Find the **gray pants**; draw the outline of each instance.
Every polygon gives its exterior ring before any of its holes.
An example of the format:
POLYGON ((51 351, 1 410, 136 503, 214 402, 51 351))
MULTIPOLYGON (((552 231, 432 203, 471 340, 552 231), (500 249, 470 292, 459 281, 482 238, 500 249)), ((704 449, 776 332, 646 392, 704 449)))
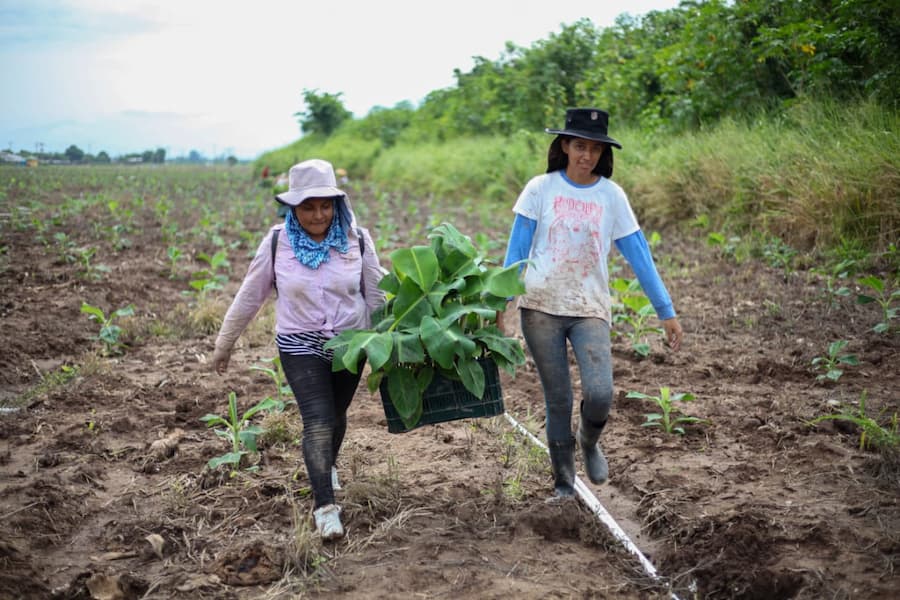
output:
POLYGON ((528 349, 534 360, 542 385, 545 400, 547 440, 551 442, 563 442, 572 438, 571 420, 573 405, 573 392, 567 353, 567 341, 571 344, 577 363, 582 386, 581 416, 592 423, 604 423, 607 419, 611 408, 613 396, 612 361, 609 324, 601 319, 557 316, 530 309, 521 309, 521 325, 528 349))
POLYGON ((303 423, 303 455, 314 498, 315 508, 334 503, 334 491, 332 485, 331 472, 345 435, 347 424, 346 414, 362 374, 362 365, 355 374, 345 370, 333 372, 331 363, 319 357, 311 355, 289 355, 282 352, 280 356, 283 369, 297 401, 303 423))

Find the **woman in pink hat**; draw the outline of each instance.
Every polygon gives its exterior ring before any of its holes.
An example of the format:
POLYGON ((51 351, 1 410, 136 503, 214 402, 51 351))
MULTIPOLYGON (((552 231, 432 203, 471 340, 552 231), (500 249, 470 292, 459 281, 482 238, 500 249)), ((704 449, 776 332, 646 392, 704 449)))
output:
POLYGON ((276 290, 275 317, 276 340, 283 369, 294 393, 303 420, 303 455, 314 498, 314 514, 317 530, 325 541, 340 538, 344 531, 334 493, 337 483, 336 461, 347 427, 347 411, 359 382, 362 370, 332 372, 332 351, 322 348, 328 340, 347 329, 370 328, 370 314, 385 302, 385 294, 377 286, 385 271, 381 268, 370 233, 358 226, 347 195, 337 187, 333 166, 325 160, 311 159, 293 166, 289 172, 289 189, 275 197, 288 208, 284 223, 273 226, 260 245, 236 296, 225 317, 215 344, 212 366, 219 375, 226 371, 235 342, 272 292, 276 290))
MULTIPOLYGON (((526 291, 518 300, 522 331, 542 383, 546 412, 546 432, 554 480, 554 499, 574 496, 576 438, 572 431, 573 394, 567 355, 567 342, 576 356, 582 388, 577 442, 582 451, 586 474, 595 485, 608 479, 608 464, 598 442, 609 416, 613 397, 612 361, 610 341, 611 299, 609 290, 608 253, 613 243, 628 260, 663 324, 669 344, 676 351, 681 345, 683 334, 668 293, 657 272, 650 251, 624 191, 610 179, 613 171, 613 147, 621 149, 620 143, 607 135, 608 114, 600 109, 580 108, 567 110, 565 129, 546 129, 556 136, 549 147, 547 172, 529 180, 513 207, 515 214, 504 265, 523 264, 526 291)), ((503 314, 497 321, 503 328, 503 314)))

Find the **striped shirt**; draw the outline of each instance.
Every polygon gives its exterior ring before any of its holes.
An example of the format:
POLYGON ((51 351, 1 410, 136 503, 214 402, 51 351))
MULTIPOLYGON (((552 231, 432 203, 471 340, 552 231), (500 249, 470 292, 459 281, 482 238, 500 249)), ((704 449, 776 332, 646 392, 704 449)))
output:
POLYGON ((324 344, 331 338, 320 332, 300 332, 302 333, 284 334, 276 334, 276 343, 279 350, 288 355, 313 355, 329 362, 333 362, 333 350, 323 348, 324 344))

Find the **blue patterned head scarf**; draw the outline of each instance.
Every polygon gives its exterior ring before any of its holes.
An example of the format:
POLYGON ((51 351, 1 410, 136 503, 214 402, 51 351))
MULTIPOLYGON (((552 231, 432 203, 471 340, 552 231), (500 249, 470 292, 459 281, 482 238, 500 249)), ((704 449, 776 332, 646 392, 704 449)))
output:
POLYGON ((336 199, 333 221, 330 225, 325 238, 322 242, 316 242, 309 236, 296 219, 293 210, 288 210, 285 220, 285 230, 296 258, 304 265, 312 269, 316 269, 323 263, 328 261, 330 248, 334 248, 342 254, 348 252, 348 241, 346 232, 342 224, 343 209, 337 205, 344 203, 336 199))

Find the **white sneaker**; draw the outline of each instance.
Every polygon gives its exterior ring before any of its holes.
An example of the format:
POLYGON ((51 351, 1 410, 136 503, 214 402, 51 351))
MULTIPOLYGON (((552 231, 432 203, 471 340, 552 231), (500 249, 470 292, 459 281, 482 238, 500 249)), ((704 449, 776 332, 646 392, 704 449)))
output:
POLYGON ((319 508, 314 511, 314 517, 317 530, 323 541, 329 541, 338 539, 344 536, 344 530, 340 518, 341 508, 335 504, 329 504, 319 508))
POLYGON ((342 489, 338 477, 336 466, 332 466, 331 477, 333 490, 337 491, 342 489))

